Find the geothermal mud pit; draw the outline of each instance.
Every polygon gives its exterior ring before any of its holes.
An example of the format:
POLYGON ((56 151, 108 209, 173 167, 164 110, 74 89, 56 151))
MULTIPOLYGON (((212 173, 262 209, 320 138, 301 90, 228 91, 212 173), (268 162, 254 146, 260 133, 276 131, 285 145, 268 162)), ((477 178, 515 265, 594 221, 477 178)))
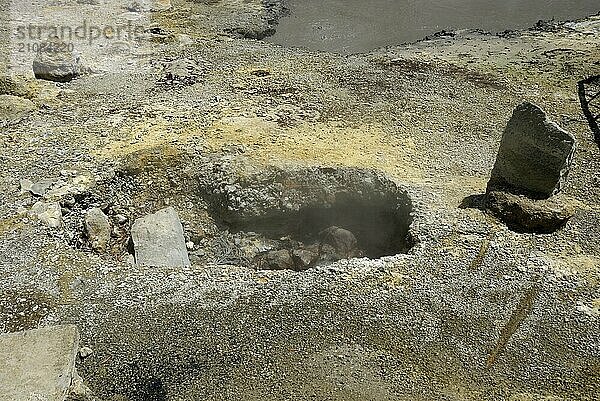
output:
MULTIPOLYGON (((180 213, 201 216, 197 222, 190 221, 192 227, 187 232, 192 257, 202 258, 207 263, 228 264, 266 270, 302 270, 335 262, 342 259, 363 258, 377 259, 381 257, 407 253, 413 245, 410 229, 412 221, 412 203, 406 192, 383 175, 372 171, 355 169, 316 168, 293 170, 269 169, 261 170, 239 182, 229 176, 224 184, 219 184, 220 174, 234 174, 234 171, 209 172, 207 167, 198 167, 202 173, 185 177, 170 178, 176 181, 195 182, 183 191, 194 198, 190 205, 180 207, 180 213)), ((147 181, 147 176, 134 178, 140 182, 147 181)), ((134 194, 124 193, 116 196, 129 197, 134 194)), ((129 242, 129 252, 133 254, 133 244, 129 242)))

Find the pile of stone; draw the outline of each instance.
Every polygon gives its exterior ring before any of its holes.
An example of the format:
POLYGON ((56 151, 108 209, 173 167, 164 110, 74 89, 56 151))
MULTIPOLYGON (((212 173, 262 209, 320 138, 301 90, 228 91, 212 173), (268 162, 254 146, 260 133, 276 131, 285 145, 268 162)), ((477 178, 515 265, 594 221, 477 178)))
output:
POLYGON ((188 86, 199 82, 204 72, 197 62, 195 60, 188 58, 184 58, 182 59, 178 59, 166 62, 163 66, 163 72, 162 76, 159 80, 160 84, 179 86, 188 86))
POLYGON ((254 260, 256 267, 262 270, 286 270, 303 271, 316 266, 331 263, 343 259, 348 259, 361 256, 361 252, 354 234, 346 229, 335 226, 331 226, 323 230, 319 233, 319 241, 313 244, 307 245, 297 241, 284 249, 277 249, 264 252, 256 256, 254 260))
POLYGON ((564 226, 574 213, 574 208, 563 198, 558 195, 564 187, 572 162, 576 146, 576 138, 548 119, 542 108, 530 103, 523 103, 516 108, 503 134, 496 161, 487 188, 485 199, 485 208, 508 225, 512 229, 521 232, 550 233, 564 226))
POLYGON ((28 217, 32 219, 37 220, 48 227, 57 229, 63 227, 63 207, 73 207, 76 202, 75 197, 80 198, 89 193, 91 188, 95 185, 94 180, 91 176, 73 171, 65 171, 61 173, 62 177, 54 179, 42 179, 34 182, 28 179, 21 179, 20 182, 21 195, 28 194, 34 197, 36 201, 27 213, 28 217))

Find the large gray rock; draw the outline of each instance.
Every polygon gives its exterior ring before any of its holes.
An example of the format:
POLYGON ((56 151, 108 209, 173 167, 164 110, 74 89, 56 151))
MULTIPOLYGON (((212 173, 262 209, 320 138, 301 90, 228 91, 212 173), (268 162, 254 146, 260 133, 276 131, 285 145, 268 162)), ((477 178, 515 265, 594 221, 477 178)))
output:
POLYGON ((80 74, 79 58, 73 52, 66 43, 57 38, 52 38, 47 41, 40 44, 40 49, 33 62, 33 71, 36 78, 46 80, 58 82, 69 82, 80 74))
POLYGON ((561 190, 567 177, 576 147, 576 141, 574 137, 549 120, 544 112, 537 106, 530 103, 523 103, 516 108, 504 132, 497 157, 488 186, 488 192, 496 190, 504 190, 512 193, 523 194, 536 199, 544 199, 556 194, 561 190))
POLYGON ((182 225, 176 212, 171 206, 151 215, 136 220, 133 225, 131 232, 135 253, 135 261, 137 265, 156 266, 190 266, 188 254, 182 225))
POLYGON ((96 251, 101 252, 105 251, 110 241, 111 231, 109 220, 108 218, 102 210, 98 208, 93 208, 86 213, 85 224, 86 231, 91 247, 96 251))
POLYGON ((22 332, 0 335, 0 401, 62 401, 71 396, 73 388, 77 388, 77 393, 81 394, 81 381, 75 369, 75 363, 78 350, 79 336, 76 326, 68 325, 38 329, 22 332))

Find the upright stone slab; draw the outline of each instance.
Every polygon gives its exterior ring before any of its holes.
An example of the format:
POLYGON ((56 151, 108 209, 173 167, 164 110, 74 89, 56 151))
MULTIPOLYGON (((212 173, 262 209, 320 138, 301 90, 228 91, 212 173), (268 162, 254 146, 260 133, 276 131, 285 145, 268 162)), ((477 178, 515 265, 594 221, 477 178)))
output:
POLYGON ((504 132, 495 164, 488 186, 488 193, 495 190, 506 191, 526 195, 536 199, 546 199, 560 191, 567 177, 576 147, 576 141, 574 137, 549 120, 544 112, 536 105, 529 103, 523 103, 516 108, 504 132))
POLYGON ((0 401, 64 401, 69 394, 72 383, 78 379, 75 367, 76 356, 78 351, 79 335, 76 326, 64 325, 0 335, 0 401))
POLYGON ((183 228, 176 211, 171 206, 151 215, 136 220, 132 227, 131 234, 135 252, 135 260, 137 265, 156 266, 190 266, 190 263, 185 242, 183 228))

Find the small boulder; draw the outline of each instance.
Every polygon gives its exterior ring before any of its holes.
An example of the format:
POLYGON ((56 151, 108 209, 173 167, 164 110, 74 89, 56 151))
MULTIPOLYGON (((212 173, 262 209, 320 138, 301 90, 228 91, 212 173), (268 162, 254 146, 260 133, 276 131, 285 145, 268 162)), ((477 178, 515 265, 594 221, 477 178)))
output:
POLYGON ((40 197, 44 196, 54 183, 53 181, 48 180, 44 180, 33 184, 31 188, 31 192, 33 195, 40 196, 40 197))
POLYGON ((486 209, 506 224, 511 229, 518 232, 535 233, 551 233, 563 227, 574 214, 575 210, 572 206, 564 202, 560 202, 558 198, 554 197, 544 200, 534 200, 522 195, 516 195, 499 191, 492 191, 487 194, 486 199, 486 209))
POLYGON ((40 44, 40 49, 33 62, 33 71, 36 78, 56 82, 68 82, 72 80, 80 74, 79 58, 73 52, 69 50, 69 45, 62 41, 58 37, 54 37, 40 44))
POLYGON ((166 266, 177 267, 190 266, 190 263, 182 225, 176 211, 171 206, 151 215, 136 220, 133 225, 131 231, 131 236, 135 252, 135 263, 139 265, 154 266, 166 266))
POLYGON ((568 174, 576 147, 576 140, 571 134, 562 129, 555 123, 549 120, 543 110, 531 103, 523 103, 516 108, 504 132, 494 167, 487 188, 487 192, 499 190, 517 194, 523 194, 535 199, 545 199, 558 193, 563 186, 568 174))
POLYGON ((21 194, 29 192, 34 195, 41 197, 45 195, 47 192, 55 183, 53 180, 42 180, 35 183, 28 179, 21 179, 20 182, 21 194))
POLYGON ((332 247, 340 259, 343 259, 355 257, 359 254, 357 245, 357 241, 353 233, 345 229, 336 226, 332 226, 327 228, 319 233, 321 240, 321 245, 328 245, 332 247))
POLYGON ((80 349, 78 354, 81 359, 85 359, 92 355, 93 354, 93 350, 90 348, 85 346, 81 348, 80 349))
POLYGON ((104 213, 100 208, 93 208, 85 215, 85 229, 92 249, 98 252, 102 252, 106 250, 110 240, 111 233, 111 229, 108 217, 104 213))
POLYGON ((58 202, 53 202, 47 203, 40 201, 34 204, 29 212, 29 216, 37 219, 48 226, 52 228, 58 228, 62 226, 62 213, 60 205, 58 202))

